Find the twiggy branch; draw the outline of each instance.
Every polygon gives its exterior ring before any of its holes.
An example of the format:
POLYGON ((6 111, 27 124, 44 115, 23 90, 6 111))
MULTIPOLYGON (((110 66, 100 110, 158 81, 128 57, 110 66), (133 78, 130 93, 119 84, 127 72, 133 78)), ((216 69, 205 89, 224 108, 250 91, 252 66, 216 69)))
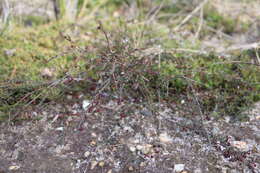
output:
POLYGON ((101 21, 98 21, 99 24, 98 29, 102 31, 105 36, 107 43, 108 48, 110 52, 112 52, 109 39, 108 40, 108 36, 105 30, 104 29, 102 24, 101 21))
POLYGON ((200 35, 200 32, 202 28, 204 22, 203 15, 204 11, 202 7, 200 10, 200 21, 197 32, 196 31, 195 38, 198 39, 200 35))
POLYGON ((210 145, 211 145, 211 142, 210 137, 206 128, 204 124, 203 113, 201 107, 199 103, 199 101, 197 97, 193 87, 191 86, 193 85, 190 85, 191 91, 192 89, 192 94, 196 103, 197 107, 199 111, 201 122, 200 122, 202 126, 203 130, 205 133, 207 137, 207 139, 210 145))

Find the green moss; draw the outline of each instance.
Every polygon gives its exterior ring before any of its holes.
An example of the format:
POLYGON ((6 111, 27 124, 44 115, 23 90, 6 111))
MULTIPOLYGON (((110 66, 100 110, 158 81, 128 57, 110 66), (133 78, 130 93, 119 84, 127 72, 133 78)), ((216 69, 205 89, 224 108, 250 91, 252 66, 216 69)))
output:
MULTIPOLYGON (((236 64, 224 59, 220 59, 215 55, 186 57, 174 54, 172 57, 168 55, 167 59, 163 61, 161 70, 163 76, 167 76, 169 80, 169 90, 185 93, 185 92, 189 92, 189 86, 192 85, 201 96, 199 99, 205 112, 212 112, 217 106, 217 111, 222 115, 238 115, 247 107, 260 98, 259 86, 260 76, 259 78, 260 71, 258 67, 253 65, 238 63, 236 64)), ((236 59, 243 58, 243 62, 250 61, 244 56, 238 57, 233 57, 236 59)))
POLYGON ((218 12, 214 9, 213 8, 208 6, 206 9, 205 7, 204 18, 207 23, 207 25, 217 30, 221 29, 224 33, 229 34, 233 33, 235 31, 238 21, 234 19, 232 19, 226 16, 225 17, 218 12))
MULTIPOLYGON (((90 90, 93 81, 97 81, 112 69, 113 63, 117 64, 116 85, 120 85, 127 93, 131 93, 156 100, 158 89, 160 89, 162 99, 179 101, 183 96, 194 97, 191 87, 197 94, 204 113, 215 114, 219 116, 228 114, 236 116, 249 105, 260 99, 260 72, 259 67, 244 63, 253 60, 254 52, 234 53, 230 59, 220 58, 216 54, 200 55, 187 52, 174 52, 173 48, 194 49, 200 49, 200 40, 195 40, 193 44, 187 39, 174 39, 169 36, 173 33, 172 29, 175 25, 166 20, 154 20, 149 22, 143 21, 145 15, 138 17, 137 22, 129 22, 122 18, 117 19, 112 17, 112 12, 122 2, 110 1, 113 5, 112 9, 101 10, 95 18, 102 18, 103 31, 97 28, 98 23, 93 20, 81 25, 78 30, 81 33, 77 37, 75 24, 62 21, 51 23, 46 23, 36 18, 30 18, 34 23, 31 27, 15 26, 13 30, 5 33, 0 39, 0 67, 1 85, 10 85, 0 88, 0 113, 6 114, 12 107, 23 105, 36 98, 39 102, 47 98, 51 100, 57 98, 66 90, 75 91, 90 90), (55 69, 53 80, 64 77, 67 72, 73 75, 83 72, 83 77, 87 81, 76 82, 68 86, 61 84, 55 88, 48 89, 45 85, 40 88, 31 84, 34 82, 38 83, 50 81, 41 76, 41 70, 46 67, 55 69), (161 46, 162 53, 154 52, 138 64, 135 63, 143 56, 141 51, 156 47, 161 46), (131 90, 136 83, 143 90, 138 92, 131 90), (15 54, 6 56, 6 50, 15 49, 15 54), (31 94, 24 102, 17 103, 24 95, 31 94), (65 40, 61 35, 72 36, 72 41, 65 40), (107 40, 104 32, 106 33, 112 50, 108 50, 107 40), (128 66, 128 71, 122 71, 121 64, 128 66), (130 75, 124 78, 120 72, 130 75), (83 39, 86 35, 90 37, 87 41, 83 39), (103 19, 103 13, 108 17, 103 19), (241 63, 234 63, 233 61, 241 61, 241 63), (10 82, 20 80, 20 83, 10 82), (59 55, 49 62, 52 57, 59 55), (158 60, 160 55, 160 69, 158 60), (101 61, 106 57, 107 61, 101 61), (89 83, 88 79, 94 80, 89 83)), ((212 8, 206 7, 204 16, 206 24, 218 30, 223 28, 224 33, 231 34, 236 30, 237 22, 221 15, 212 8)), ((181 6, 167 5, 163 6, 160 13, 175 13, 181 10, 181 6)), ((185 29, 194 32, 198 30, 193 25, 185 24, 185 29)), ((102 1, 93 1, 87 8, 91 8, 102 1)), ((197 25, 199 19, 195 16, 190 22, 197 25)), ((140 2, 141 10, 146 11, 145 2, 140 2)), ((117 92, 115 88, 120 86, 111 86, 110 91, 117 92)))
POLYGON ((39 16, 27 16, 23 17, 23 23, 25 26, 29 26, 30 27, 35 26, 33 27, 45 24, 47 24, 48 21, 47 18, 39 16))

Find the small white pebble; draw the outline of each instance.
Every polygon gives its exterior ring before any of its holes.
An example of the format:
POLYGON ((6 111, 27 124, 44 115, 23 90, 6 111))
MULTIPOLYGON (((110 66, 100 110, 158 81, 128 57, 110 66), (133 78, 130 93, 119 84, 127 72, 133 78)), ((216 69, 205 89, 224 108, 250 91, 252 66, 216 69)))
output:
POLYGON ((129 126, 125 126, 124 129, 124 131, 132 132, 134 130, 129 126))
POLYGON ((131 165, 128 169, 129 171, 133 171, 134 169, 131 165))
POLYGON ((242 141, 232 141, 231 144, 231 146, 235 147, 242 151, 246 151, 250 149, 249 148, 246 142, 242 141))
POLYGON ((9 170, 18 170, 20 167, 21 166, 13 165, 9 167, 9 170))
POLYGON ((91 164, 91 168, 89 169, 93 170, 96 166, 98 163, 97 161, 92 161, 91 164))
POLYGON ((201 169, 198 168, 194 170, 194 173, 202 173, 201 169))
POLYGON ((145 162, 141 162, 140 165, 140 167, 143 167, 147 164, 145 162))
POLYGON ((67 99, 70 100, 73 98, 72 95, 67 95, 67 99))
POLYGON ((141 150, 143 154, 147 154, 151 152, 152 146, 151 144, 145 144, 147 145, 143 146, 142 150, 141 150))
POLYGON ((93 139, 90 143, 91 146, 95 146, 96 144, 96 143, 93 139))
POLYGON ((73 113, 71 114, 75 114, 74 115, 78 113, 78 112, 79 111, 75 110, 70 111, 73 113))
POLYGON ((53 74, 54 70, 49 68, 45 68, 41 71, 41 75, 44 77, 49 77, 49 78, 53 76, 53 74))
POLYGON ((172 142, 172 138, 165 132, 163 134, 162 132, 159 136, 159 140, 163 143, 168 143, 172 142))
POLYGON ((136 148, 138 150, 142 150, 143 148, 143 146, 141 145, 137 145, 136 148))
POLYGON ((84 154, 85 157, 88 157, 90 154, 89 150, 88 152, 87 150, 84 154))
POLYGON ((97 134, 93 132, 91 134, 92 137, 97 137, 97 134))
POLYGON ((100 163, 99 161, 99 166, 102 167, 104 167, 105 163, 106 162, 102 161, 100 163))
POLYGON ((225 116, 224 118, 225 122, 229 123, 231 119, 231 117, 229 116, 225 116))
POLYGON ((58 131, 63 131, 64 129, 64 127, 59 127, 54 130, 58 131))
POLYGON ((175 164, 174 167, 174 171, 176 172, 180 172, 184 170, 185 165, 183 164, 175 164))
POLYGON ((86 111, 89 105, 90 105, 90 101, 88 100, 83 100, 82 104, 82 108, 86 111))
POLYGON ((131 152, 135 152, 136 151, 136 147, 134 146, 130 146, 129 149, 131 152))

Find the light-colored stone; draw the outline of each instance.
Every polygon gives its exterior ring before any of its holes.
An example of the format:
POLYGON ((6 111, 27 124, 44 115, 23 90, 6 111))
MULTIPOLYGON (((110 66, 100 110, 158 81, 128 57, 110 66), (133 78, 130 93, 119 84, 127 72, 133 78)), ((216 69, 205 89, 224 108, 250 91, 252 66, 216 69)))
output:
POLYGON ((88 152, 87 150, 84 154, 85 157, 88 157, 90 154, 89 150, 88 152))
POLYGON ((18 170, 20 167, 21 166, 13 165, 9 167, 9 170, 18 170))
POLYGON ((141 151, 143 148, 143 146, 141 145, 137 145, 136 148, 137 150, 141 151))
POLYGON ((141 162, 140 165, 140 167, 143 167, 147 164, 145 162, 141 162))
POLYGON ((91 146, 95 146, 96 144, 96 142, 92 140, 90 143, 91 146))
POLYGON ((134 171, 134 168, 131 166, 129 166, 128 170, 130 171, 134 171))
POLYGON ((58 131, 63 131, 64 129, 64 127, 59 127, 54 130, 58 131))
POLYGON ((202 170, 198 168, 194 170, 194 173, 202 173, 202 170))
POLYGON ((180 172, 184 170, 185 166, 185 164, 175 164, 174 167, 174 171, 176 172, 180 172))
POLYGON ((145 144, 142 150, 141 150, 143 154, 147 154, 151 152, 152 145, 150 144, 145 144))
POLYGON ((83 110, 85 110, 85 112, 90 104, 90 101, 88 100, 83 100, 82 105, 83 110))
POLYGON ((242 151, 247 151, 249 148, 247 143, 243 141, 232 141, 231 144, 231 146, 235 147, 242 151))
POLYGON ((129 150, 132 152, 135 152, 136 151, 136 147, 134 146, 129 146, 129 150))
POLYGON ((71 95, 67 95, 67 99, 70 100, 72 100, 73 96, 71 95))
POLYGON ((96 161, 92 161, 91 164, 91 168, 90 169, 92 170, 97 166, 98 162, 96 161))
POLYGON ((102 167, 104 167, 105 163, 106 162, 102 161, 100 163, 99 161, 99 166, 102 167))
POLYGON ((44 77, 50 78, 53 77, 54 69, 46 68, 45 68, 41 71, 41 75, 44 77))
POLYGON ((163 134, 162 132, 159 136, 159 138, 160 142, 165 143, 171 143, 172 142, 172 138, 165 132, 163 134))

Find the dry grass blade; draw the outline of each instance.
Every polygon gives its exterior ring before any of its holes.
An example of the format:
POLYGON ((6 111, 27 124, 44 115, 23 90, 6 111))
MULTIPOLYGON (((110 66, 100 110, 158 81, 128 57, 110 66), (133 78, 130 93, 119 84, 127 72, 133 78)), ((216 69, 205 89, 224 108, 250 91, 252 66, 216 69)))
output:
POLYGON ((172 30, 177 31, 178 31, 182 25, 183 25, 187 22, 200 10, 202 10, 200 9, 204 7, 203 6, 210 0, 205 0, 200 4, 188 15, 182 20, 183 21, 172 30))
POLYGON ((256 43, 244 44, 239 44, 233 45, 229 47, 224 50, 220 50, 216 52, 220 53, 225 53, 238 50, 241 51, 252 49, 259 49, 260 47, 260 42, 254 42, 256 43))

